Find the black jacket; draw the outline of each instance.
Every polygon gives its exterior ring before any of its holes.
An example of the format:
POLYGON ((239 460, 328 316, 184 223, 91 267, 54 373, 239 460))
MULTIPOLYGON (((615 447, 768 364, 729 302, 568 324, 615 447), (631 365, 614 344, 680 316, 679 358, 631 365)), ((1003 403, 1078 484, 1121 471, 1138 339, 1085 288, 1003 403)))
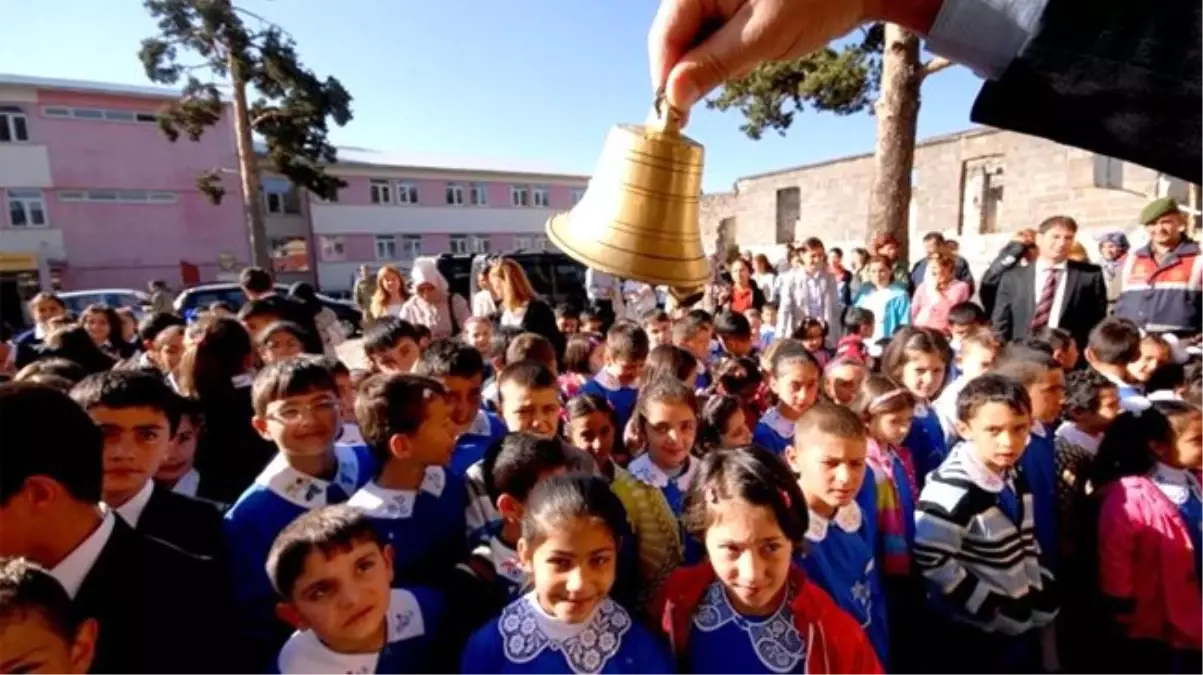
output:
POLYGON ((164 541, 192 554, 208 558, 223 559, 222 516, 217 504, 204 500, 176 493, 165 487, 155 485, 150 498, 139 519, 136 529, 139 533, 164 541))
POLYGON ((1003 274, 1016 267, 1024 256, 1028 247, 1023 243, 1012 241, 1005 245, 982 276, 979 294, 979 298, 987 316, 993 313, 996 293, 1003 274))
MULTIPOLYGON (((1085 349, 1090 331, 1105 317, 1107 308, 1106 290, 1101 269, 1094 264, 1066 261, 1064 298, 1060 307, 1061 313, 1057 325, 1071 333, 1081 350, 1085 349)), ((999 285, 992 320, 995 329, 1006 341, 1029 336, 1036 303, 1036 263, 1013 269, 1004 274, 999 285)))

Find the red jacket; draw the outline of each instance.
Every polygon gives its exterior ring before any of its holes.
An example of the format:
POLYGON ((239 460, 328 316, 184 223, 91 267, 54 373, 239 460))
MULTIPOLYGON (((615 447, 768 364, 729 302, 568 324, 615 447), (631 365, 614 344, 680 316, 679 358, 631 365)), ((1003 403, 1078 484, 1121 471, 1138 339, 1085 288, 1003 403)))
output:
MULTIPOLYGON (((791 565, 788 579, 798 591, 791 605, 796 628, 806 641, 808 648, 805 672, 816 674, 847 673, 863 673, 874 674, 883 672, 874 650, 861 628, 852 617, 844 612, 824 591, 809 581, 799 567, 791 565)), ((668 637, 678 660, 685 654, 692 617, 707 589, 717 578, 708 561, 694 566, 678 569, 667 580, 661 595, 653 607, 653 616, 660 617, 662 629, 668 637)))

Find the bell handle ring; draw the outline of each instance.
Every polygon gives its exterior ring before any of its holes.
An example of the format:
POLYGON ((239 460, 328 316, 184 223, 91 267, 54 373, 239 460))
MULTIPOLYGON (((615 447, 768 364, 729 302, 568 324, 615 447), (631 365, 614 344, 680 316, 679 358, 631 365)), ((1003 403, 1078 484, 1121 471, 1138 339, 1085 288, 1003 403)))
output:
POLYGON ((647 124, 648 129, 659 134, 671 136, 679 136, 683 117, 682 113, 667 103, 664 86, 657 90, 647 124))

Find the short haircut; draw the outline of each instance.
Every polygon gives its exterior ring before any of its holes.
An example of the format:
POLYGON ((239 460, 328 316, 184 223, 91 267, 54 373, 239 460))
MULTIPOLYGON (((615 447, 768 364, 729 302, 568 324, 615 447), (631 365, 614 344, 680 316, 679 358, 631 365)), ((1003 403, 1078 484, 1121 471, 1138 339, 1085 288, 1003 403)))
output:
POLYGON ((743 314, 728 309, 721 312, 716 316, 714 325, 716 334, 722 337, 747 338, 751 338, 751 327, 749 321, 743 314))
POLYGON ((86 412, 64 392, 28 383, 9 383, 0 386, 0 427, 5 435, 0 447, 0 505, 6 504, 32 476, 45 476, 62 485, 69 495, 80 502, 97 503, 101 500, 103 449, 103 435, 86 412), (30 421, 39 419, 53 421, 49 424, 35 424, 30 421))
POLYGON ((294 396, 322 391, 337 394, 338 390, 333 374, 326 360, 321 357, 309 355, 302 355, 265 366, 254 378, 251 397, 254 413, 259 416, 265 415, 268 407, 273 402, 294 396))
POLYGON ((497 379, 499 400, 503 395, 504 388, 509 384, 528 389, 559 389, 555 374, 546 364, 539 361, 527 360, 509 364, 502 370, 497 379))
POLYGON ((698 315, 692 311, 687 314, 676 321, 673 326, 673 337, 674 341, 679 341, 688 339, 693 337, 699 333, 710 328, 712 321, 707 313, 701 312, 706 316, 698 315))
POLYGON ((925 234, 922 240, 925 243, 934 241, 938 243, 943 244, 945 240, 944 236, 938 232, 930 232, 925 234))
POLYGON ((1094 327, 1089 334, 1088 347, 1094 359, 1103 364, 1123 366, 1139 358, 1141 337, 1140 330, 1135 323, 1127 319, 1112 316, 1105 319, 1094 327))
POLYGON ((419 336, 413 325, 408 322, 392 317, 386 317, 378 320, 364 335, 362 343, 365 354, 370 355, 391 349, 403 340, 408 339, 417 344, 419 336))
POLYGON ((186 326, 186 322, 176 314, 167 312, 151 312, 143 317, 138 324, 138 339, 143 342, 153 341, 162 332, 166 329, 175 326, 182 327, 186 326))
POLYGON ((324 362, 335 377, 350 376, 351 372, 347 365, 337 358, 328 356, 326 357, 322 357, 324 362))
POLYGON ((1050 355, 1042 351, 1023 347, 1012 346, 1008 347, 1002 358, 995 366, 993 372, 1016 381, 1025 388, 1031 386, 1051 370, 1061 370, 1060 364, 1050 355))
POLYGON ((989 373, 969 380, 957 395, 956 404, 957 419, 967 425, 982 407, 991 403, 999 403, 1007 405, 1016 413, 1030 415, 1032 410, 1031 399, 1024 385, 1009 377, 996 373, 989 373))
POLYGON ((641 388, 636 404, 634 414, 638 424, 642 425, 650 405, 654 403, 681 403, 690 408, 697 416, 697 397, 694 391, 681 380, 669 377, 661 377, 649 381, 641 388))
POLYGON ((158 411, 163 414, 169 424, 169 433, 174 434, 178 426, 182 408, 179 395, 169 386, 160 373, 146 369, 116 370, 89 375, 73 387, 70 393, 73 400, 86 411, 99 407, 115 409, 144 408, 158 411))
POLYGON ((964 347, 972 345, 987 349, 994 352, 998 352, 1002 349, 1003 345, 997 334, 992 329, 979 325, 973 325, 961 339, 962 351, 964 351, 964 347))
POLYGON ((474 347, 454 339, 440 339, 432 342, 422 353, 415 366, 414 373, 435 378, 446 377, 457 377, 468 379, 478 376, 483 376, 485 369, 484 359, 478 350, 474 347))
POLYGON ((1009 353, 1017 350, 1024 351, 1022 350, 1040 352, 1051 357, 1055 354, 1055 347, 1050 341, 1044 338, 1033 335, 1018 337, 1007 344, 1007 349, 1009 353))
POLYGON ((557 319, 580 319, 580 310, 575 306, 565 302, 566 303, 561 303, 556 306, 554 312, 557 319))
POLYGON ((26 365, 18 371, 14 377, 14 381, 20 382, 25 381, 37 376, 44 375, 59 377, 70 381, 72 385, 82 380, 88 373, 81 365, 74 361, 64 358, 54 357, 40 359, 26 365))
POLYGON ((958 326, 989 324, 989 320, 983 308, 975 302, 969 301, 964 301, 953 306, 949 311, 948 320, 951 325, 958 326))
POLYGON ((291 316, 287 307, 283 306, 281 297, 272 295, 251 300, 242 305, 237 313, 238 320, 243 322, 269 317, 279 320, 284 320, 291 316))
POLYGON ((547 337, 533 332, 523 332, 513 338, 507 346, 505 362, 508 364, 532 360, 546 364, 550 367, 557 363, 557 353, 554 345, 547 337))
POLYGON ((650 347, 648 335, 638 324, 630 321, 618 321, 608 330, 606 338, 607 354, 610 359, 623 359, 633 361, 642 361, 647 359, 650 347))
POLYGON ((829 250, 829 255, 838 256, 842 257, 844 252, 843 252, 842 248, 838 247, 831 247, 829 250))
POLYGON ((871 326, 875 324, 875 317, 872 311, 868 309, 860 307, 850 307, 846 312, 844 318, 844 324, 851 332, 859 332, 859 329, 864 326, 871 326))
POLYGON ((409 435, 415 433, 426 417, 427 401, 433 396, 442 396, 446 391, 439 381, 425 376, 409 374, 375 375, 363 383, 357 394, 355 404, 355 415, 361 434, 381 469, 391 455, 389 444, 391 438, 396 434, 409 435))
POLYGON ((1038 337, 1046 341, 1050 344, 1054 351, 1064 350, 1075 344, 1073 334, 1062 328, 1047 326, 1038 333, 1038 337))
POLYGON ((301 326, 293 322, 284 320, 275 321, 263 328, 255 338, 256 346, 261 349, 266 348, 271 337, 277 333, 282 332, 288 333, 298 340, 302 344, 302 350, 309 340, 309 332, 301 326))
POLYGON ((1145 386, 1145 391, 1150 394, 1159 391, 1177 391, 1187 384, 1187 368, 1181 364, 1170 362, 1161 365, 1154 370, 1145 386))
POLYGON ((1086 413, 1095 412, 1099 409, 1101 391, 1108 388, 1116 389, 1118 385, 1090 367, 1072 371, 1066 375, 1064 407, 1065 413, 1086 413))
POLYGON ((274 289, 274 280, 271 273, 265 269, 258 267, 249 267, 242 270, 239 277, 239 285, 243 288, 255 293, 267 293, 274 289))
POLYGON ((821 239, 814 237, 809 237, 802 242, 798 250, 802 252, 818 251, 821 252, 825 251, 825 247, 821 239))
POLYGON ((778 376, 783 368, 790 365, 801 364, 811 366, 818 373, 822 372, 817 361, 800 341, 793 339, 779 340, 777 349, 772 353, 769 364, 769 374, 774 377, 778 376))
POLYGON ((1079 230, 1078 225, 1072 217, 1061 215, 1054 215, 1042 221, 1036 228, 1039 233, 1043 234, 1056 227, 1062 227, 1076 233, 1079 230))
POLYGON ((290 523, 274 539, 266 559, 266 571, 273 588, 279 597, 287 601, 291 600, 297 582, 303 573, 306 561, 311 553, 318 552, 327 560, 337 554, 348 552, 358 543, 372 543, 381 547, 382 541, 366 515, 360 510, 341 504, 327 506, 305 512, 290 523))
POLYGON ((500 440, 497 452, 486 454, 482 467, 488 494, 495 500, 503 494, 507 494, 521 502, 525 501, 543 473, 570 465, 561 438, 542 438, 529 433, 519 432, 508 434, 500 440))
POLYGON ((50 572, 36 563, 22 557, 0 557, 0 627, 14 620, 19 620, 35 614, 43 620, 53 633, 68 641, 73 641, 84 618, 65 589, 50 572))
POLYGON ((647 311, 639 318, 643 324, 654 323, 660 323, 671 320, 669 314, 663 309, 658 307, 647 311))
MULTIPOLYGON (((818 401, 803 413, 795 423, 795 439, 810 438, 815 432, 853 439, 865 439, 866 429, 864 420, 847 407, 826 401, 818 401)), ((801 446, 807 445, 800 442, 801 446)))

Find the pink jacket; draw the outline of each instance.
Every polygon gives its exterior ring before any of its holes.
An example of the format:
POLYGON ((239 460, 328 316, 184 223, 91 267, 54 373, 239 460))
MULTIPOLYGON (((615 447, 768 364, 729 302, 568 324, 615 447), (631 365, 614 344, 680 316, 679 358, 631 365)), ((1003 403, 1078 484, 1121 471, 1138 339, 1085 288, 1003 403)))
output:
POLYGON ((913 325, 930 328, 947 333, 949 329, 948 317, 951 308, 960 303, 969 300, 971 293, 969 285, 965 281, 954 280, 942 291, 935 290, 933 280, 928 278, 916 290, 911 301, 911 321, 913 325))
POLYGON ((1203 644, 1203 598, 1195 569, 1194 556, 1198 555, 1176 507, 1149 478, 1142 476, 1127 476, 1102 488, 1098 533, 1099 588, 1105 596, 1130 602, 1131 612, 1124 618, 1129 638, 1156 640, 1176 648, 1198 650, 1203 644))

